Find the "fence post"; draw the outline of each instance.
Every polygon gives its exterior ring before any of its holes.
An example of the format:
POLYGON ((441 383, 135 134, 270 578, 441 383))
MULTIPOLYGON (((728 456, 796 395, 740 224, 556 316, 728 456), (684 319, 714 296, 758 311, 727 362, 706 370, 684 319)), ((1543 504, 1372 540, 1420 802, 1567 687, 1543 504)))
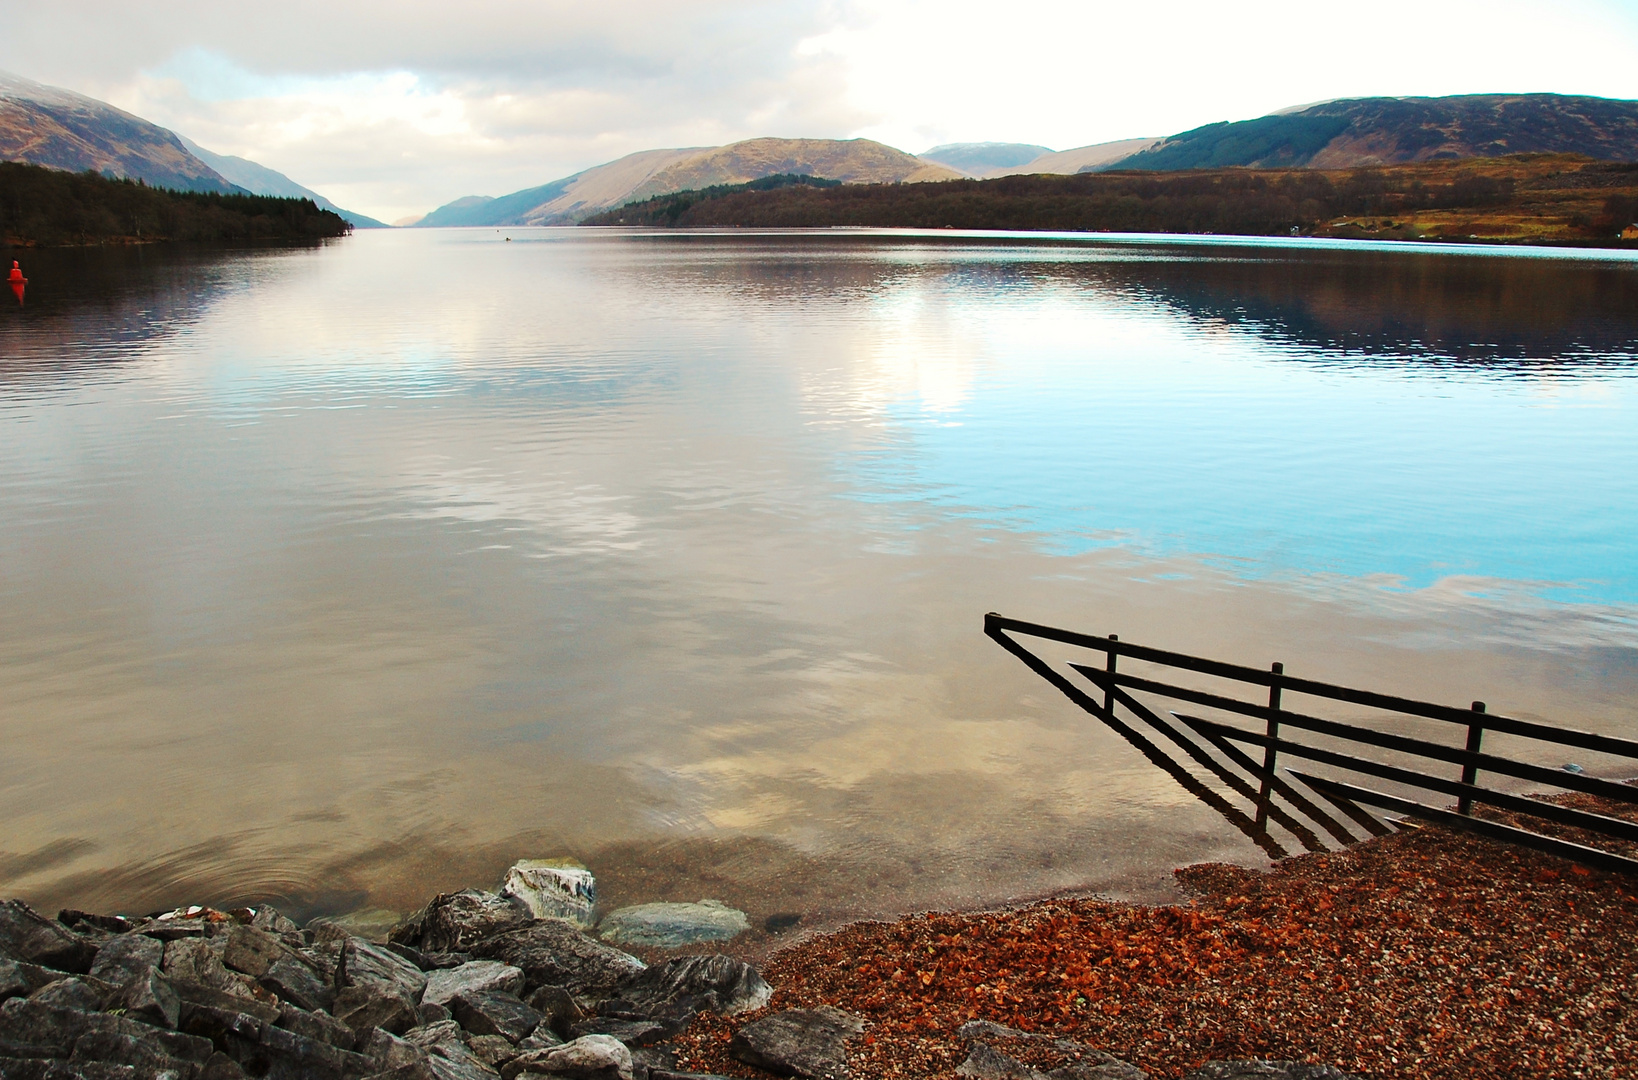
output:
MULTIPOLYGON (((1466 752, 1471 755, 1476 755, 1480 752, 1484 729, 1482 721, 1476 719, 1469 723, 1466 742, 1466 752)), ((1476 761, 1468 760, 1463 766, 1461 778, 1462 784, 1470 786, 1476 784, 1478 768, 1476 761)), ((1458 802, 1458 813, 1462 815, 1470 815, 1472 802, 1470 796, 1462 795, 1458 802)), ((1473 701, 1471 707, 1472 712, 1481 716, 1486 712, 1486 704, 1481 701, 1473 701)))
POLYGON ((1278 677, 1283 674, 1283 662, 1274 662, 1271 666, 1273 678, 1270 683, 1269 704, 1271 714, 1267 719, 1266 732, 1270 743, 1265 748, 1263 771, 1258 800, 1256 821, 1259 827, 1265 826, 1268 815, 1272 779, 1277 761, 1277 751, 1272 742, 1279 736, 1279 722, 1277 714, 1281 706, 1281 687, 1278 677))
MULTIPOLYGON (((1116 671, 1117 665, 1116 647, 1112 644, 1106 655, 1106 671, 1111 678, 1111 682, 1106 688, 1104 702, 1105 718, 1113 719, 1114 693, 1112 678, 1116 671)), ((1107 639, 1113 644, 1119 641, 1118 635, 1110 634, 1107 639)))

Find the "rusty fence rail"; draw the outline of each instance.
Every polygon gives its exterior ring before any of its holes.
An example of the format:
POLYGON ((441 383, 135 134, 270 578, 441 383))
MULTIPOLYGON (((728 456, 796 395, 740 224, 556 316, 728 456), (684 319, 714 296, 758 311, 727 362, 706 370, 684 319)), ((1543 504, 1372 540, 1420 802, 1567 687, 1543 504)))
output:
POLYGON ((1263 670, 1056 628, 989 613, 984 632, 1070 699, 1119 734, 1276 858, 1288 853, 1269 828, 1275 824, 1312 851, 1326 848, 1321 831, 1343 845, 1392 830, 1382 812, 1445 825, 1551 853, 1602 869, 1638 874, 1638 858, 1474 814, 1475 805, 1587 832, 1620 843, 1638 845, 1638 822, 1485 785, 1480 778, 1496 777, 1638 805, 1638 787, 1563 767, 1553 768, 1484 749, 1490 733, 1612 757, 1628 775, 1638 775, 1638 741, 1490 714, 1478 700, 1466 709, 1294 677, 1279 662, 1263 670), (1456 745, 1316 715, 1328 701, 1447 726, 1456 745), (1027 638, 1101 655, 1050 662, 1022 642, 1027 638), (1256 701, 1176 681, 1193 674, 1256 690, 1256 701), (1252 806, 1248 810, 1199 775, 1201 769, 1252 806), (1225 719, 1178 711, 1170 703, 1209 709, 1225 719), (1315 699, 1315 708, 1293 709, 1290 697, 1315 699), (1447 806, 1427 805, 1425 795, 1442 797, 1447 806))

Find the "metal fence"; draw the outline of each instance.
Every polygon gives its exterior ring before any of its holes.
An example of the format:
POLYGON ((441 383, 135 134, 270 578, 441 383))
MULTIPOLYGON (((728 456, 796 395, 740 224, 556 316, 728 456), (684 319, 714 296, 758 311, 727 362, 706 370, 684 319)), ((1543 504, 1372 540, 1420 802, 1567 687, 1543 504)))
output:
POLYGON ((1638 859, 1595 845, 1601 837, 1617 848, 1638 844, 1638 823, 1596 811, 1522 792, 1522 786, 1602 797, 1638 806, 1638 787, 1593 775, 1574 763, 1556 767, 1509 756, 1493 744, 1539 759, 1541 746, 1573 748, 1600 756, 1603 771, 1638 776, 1638 742, 1492 714, 1477 700, 1465 709, 1293 677, 1277 662, 1266 671, 988 614, 984 632, 1086 711, 1114 730, 1275 857, 1288 855, 1275 827, 1312 851, 1328 847, 1321 833, 1344 845, 1391 831, 1397 823, 1384 813, 1446 825, 1558 855, 1601 869, 1638 873, 1638 859), (1340 703, 1366 713, 1374 725, 1315 715, 1340 703), (1053 662, 1024 645, 1021 638, 1070 647, 1053 662), (1171 709, 1175 702, 1213 713, 1198 716, 1171 709), (1254 686, 1257 701, 1234 695, 1254 686), (1421 801, 1431 794, 1443 807, 1421 801))

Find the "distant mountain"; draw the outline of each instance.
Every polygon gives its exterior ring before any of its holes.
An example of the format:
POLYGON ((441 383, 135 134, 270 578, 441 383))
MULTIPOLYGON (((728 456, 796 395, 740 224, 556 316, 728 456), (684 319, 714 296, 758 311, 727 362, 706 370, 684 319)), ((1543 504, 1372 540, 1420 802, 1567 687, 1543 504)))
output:
POLYGON ((943 144, 917 155, 922 161, 931 161, 948 166, 968 176, 979 177, 990 175, 996 170, 1023 166, 1053 152, 1050 148, 1032 144, 993 142, 943 144))
POLYGON ((1336 100, 1247 121, 1214 123, 1166 138, 1158 145, 1118 162, 1118 169, 1169 170, 1228 167, 1337 169, 1398 163, 1535 153, 1575 153, 1605 160, 1638 160, 1638 101, 1546 94, 1472 95, 1435 98, 1376 98, 1336 100))
POLYGON ((174 133, 95 99, 0 72, 0 160, 28 163, 69 171, 94 171, 118 178, 135 178, 154 186, 193 191, 234 192, 236 186, 186 148, 174 133))
POLYGON ((960 173, 945 166, 925 161, 868 139, 842 140, 761 138, 718 147, 651 150, 640 152, 553 182, 494 199, 471 195, 438 208, 417 223, 417 227, 535 225, 572 224, 600 211, 663 194, 726 184, 739 184, 776 174, 800 174, 852 183, 914 182, 960 178, 960 173))
POLYGON ((217 154, 202 147, 183 136, 177 136, 187 149, 230 182, 254 194, 310 199, 321 209, 331 210, 355 226, 365 228, 383 228, 388 226, 378 220, 337 207, 323 196, 297 183, 282 173, 241 157, 217 154))
POLYGON ((1159 143, 1161 139, 1152 137, 1121 140, 1090 145, 1044 155, 1017 168, 991 173, 990 177, 1014 174, 1073 174, 1110 166, 1159 143))

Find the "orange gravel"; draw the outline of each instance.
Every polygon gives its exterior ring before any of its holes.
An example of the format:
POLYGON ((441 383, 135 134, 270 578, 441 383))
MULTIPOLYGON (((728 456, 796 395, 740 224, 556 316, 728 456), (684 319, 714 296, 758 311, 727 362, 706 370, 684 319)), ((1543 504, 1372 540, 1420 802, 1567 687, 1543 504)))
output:
POLYGON ((771 957, 763 972, 777 990, 769 1009, 728 1019, 702 1017, 676 1044, 685 1068, 742 1077, 766 1076, 727 1056, 731 1032, 766 1012, 827 1003, 860 1014, 872 1025, 853 1045, 853 1073, 858 1078, 951 1077, 967 1052, 955 1030, 967 1019, 982 1019, 1089 1043, 1161 1077, 1179 1077, 1210 1059, 1259 1057, 1324 1062, 1366 1076, 1388 1078, 1638 1077, 1638 881, 1468 836, 1430 828, 1409 830, 1342 851, 1287 859, 1267 875, 1216 864, 1184 868, 1176 876, 1198 898, 1180 907, 1141 907, 1090 899, 1055 900, 1005 912, 915 915, 893 923, 862 923, 788 947, 771 957))

